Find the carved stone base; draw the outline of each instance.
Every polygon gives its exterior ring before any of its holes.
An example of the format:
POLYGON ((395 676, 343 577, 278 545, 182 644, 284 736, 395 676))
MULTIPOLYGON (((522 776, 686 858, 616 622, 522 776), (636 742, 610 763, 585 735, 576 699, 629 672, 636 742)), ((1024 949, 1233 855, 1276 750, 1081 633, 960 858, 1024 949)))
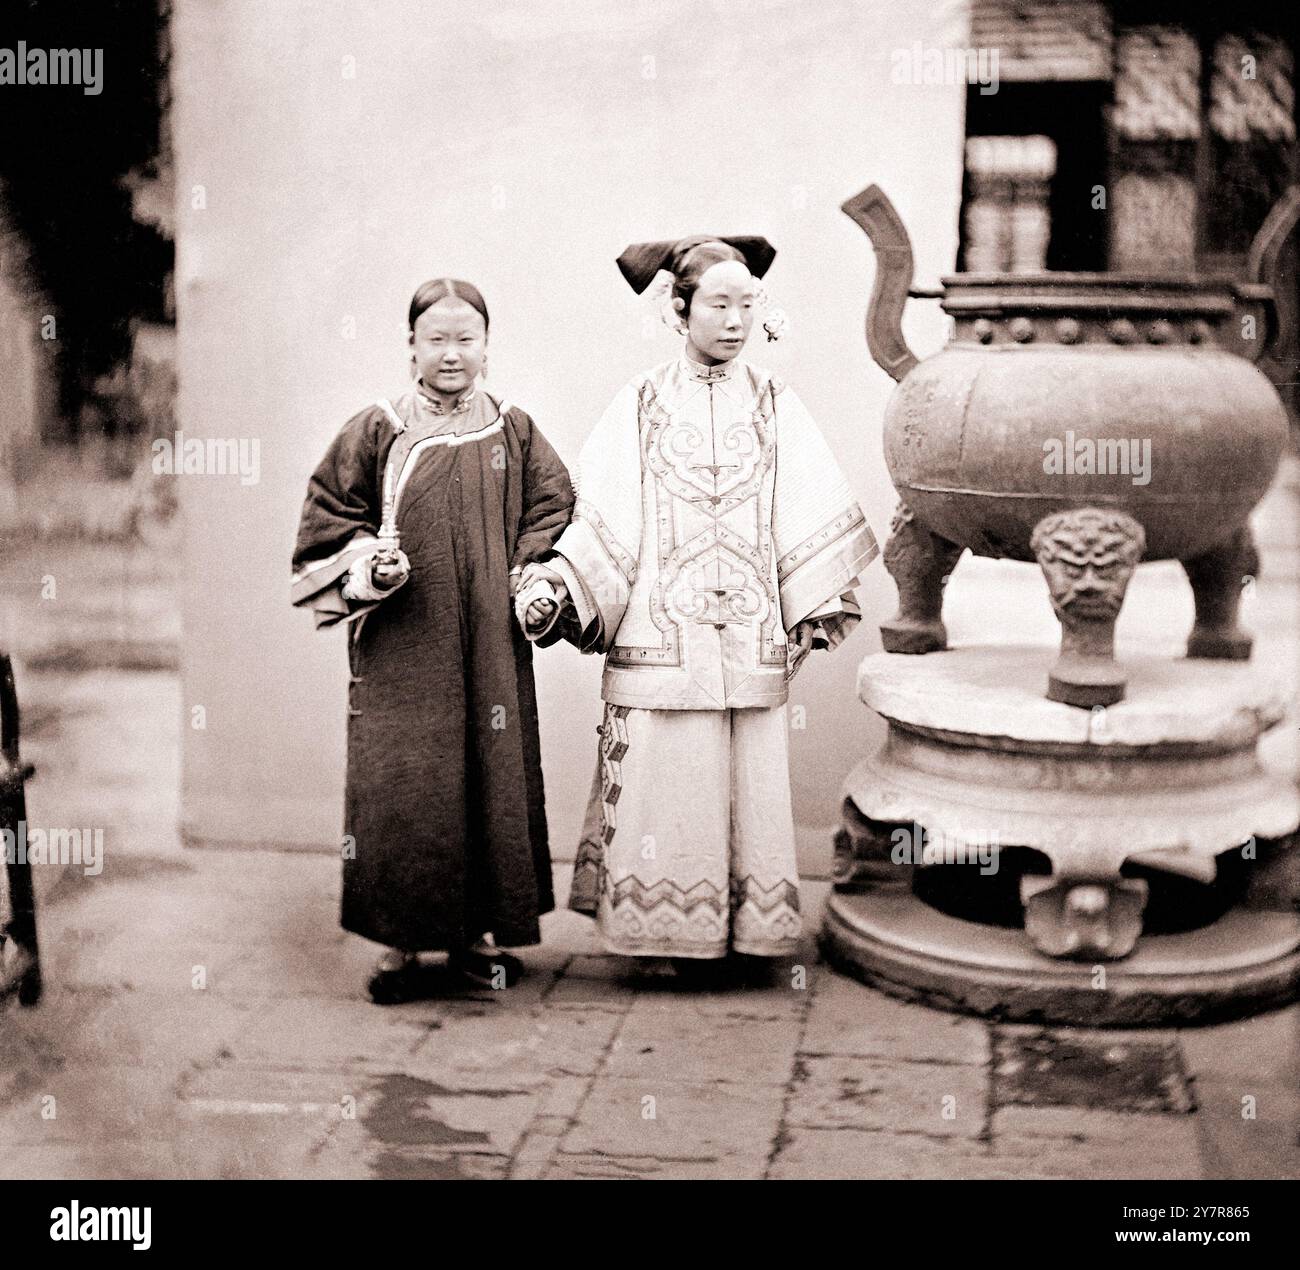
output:
POLYGON ((1027 876, 1021 879, 1020 888, 1024 907, 1025 931, 1036 948, 1049 956, 1091 961, 1115 959, 1126 957, 1133 949, 1142 930, 1142 918, 1149 890, 1146 881, 1121 878, 1095 881, 1027 876))
MULTIPOLYGON (((1286 696, 1249 666, 1130 655, 1127 700, 1103 710, 1083 712, 1038 696, 1053 650, 1041 647, 969 647, 934 654, 925 660, 880 653, 862 661, 858 693, 890 726, 884 746, 853 769, 845 785, 844 827, 838 836, 835 890, 825 936, 856 974, 904 986, 914 981, 939 992, 933 968, 963 954, 930 947, 918 962, 917 934, 932 918, 962 941, 995 958, 995 982, 1008 990, 990 997, 987 965, 950 967, 981 1006, 957 1005, 1020 1017, 1010 1003, 1026 993, 1034 1011, 1044 1009, 1043 966, 1125 968, 1151 945, 1169 948, 1170 933, 1142 933, 1149 892, 1160 932, 1177 931, 1178 948, 1195 951, 1195 942, 1240 911, 1244 895, 1287 889, 1300 825, 1300 796, 1293 783, 1259 765, 1255 747, 1261 734, 1284 717, 1286 696), (861 924, 886 908, 891 914, 904 909, 912 926, 861 924)), ((1263 927, 1228 923, 1247 943, 1226 951, 1214 971, 1258 1000, 1277 1000, 1300 955, 1300 918, 1287 900, 1258 915, 1263 927)), ((1145 979, 1143 993, 1196 996, 1184 970, 1162 961, 1155 990, 1145 979)))
POLYGON ((1250 839, 1283 840, 1300 826, 1300 796, 1293 782, 1260 766, 1256 752, 1257 740, 1286 716, 1287 692, 1259 670, 1241 663, 1176 660, 1128 651, 1130 690, 1125 701, 1102 710, 1084 711, 1046 700, 1038 690, 1054 659, 1053 649, 1041 646, 974 646, 944 651, 923 659, 880 653, 863 658, 858 675, 858 696, 890 724, 885 744, 851 770, 843 790, 865 822, 922 827, 940 842, 1027 847, 1043 853, 1059 876, 1094 880, 1116 877, 1129 860, 1212 881, 1215 856, 1250 839))
POLYGON ((909 887, 912 879, 912 866, 894 862, 894 836, 900 828, 907 832, 907 827, 870 820, 862 815, 851 801, 846 799, 842 809, 842 827, 834 834, 833 883, 837 890, 852 891, 890 885, 909 887))
POLYGON ((1091 1027, 1155 1026, 1228 1020, 1283 1006, 1300 996, 1300 924, 1294 915, 1235 908, 1210 926, 1182 934, 1144 937, 1125 960, 1088 963, 1045 956, 1027 943, 1022 933, 961 920, 936 911, 907 891, 893 888, 861 895, 833 894, 828 899, 820 939, 821 952, 834 967, 887 994, 939 1008, 1009 1021, 1091 1027))

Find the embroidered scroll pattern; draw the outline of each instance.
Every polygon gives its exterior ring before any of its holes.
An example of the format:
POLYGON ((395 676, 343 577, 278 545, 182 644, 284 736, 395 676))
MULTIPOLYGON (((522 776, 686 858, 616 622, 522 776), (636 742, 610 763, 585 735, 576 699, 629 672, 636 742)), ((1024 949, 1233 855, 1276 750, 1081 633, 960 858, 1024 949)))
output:
POLYGON ((609 656, 610 664, 682 666, 681 641, 687 624, 747 627, 755 633, 758 664, 784 666, 786 655, 784 640, 778 644, 779 610, 772 568, 772 497, 776 438, 770 381, 750 380, 751 401, 741 409, 732 397, 718 394, 727 417, 716 425, 710 414, 713 441, 700 424, 663 404, 648 379, 639 391, 638 406, 643 462, 655 480, 655 537, 659 569, 649 600, 651 621, 662 636, 659 648, 616 644, 609 656), (673 500, 684 503, 694 515, 679 514, 673 500), (744 520, 724 518, 738 511, 744 520))

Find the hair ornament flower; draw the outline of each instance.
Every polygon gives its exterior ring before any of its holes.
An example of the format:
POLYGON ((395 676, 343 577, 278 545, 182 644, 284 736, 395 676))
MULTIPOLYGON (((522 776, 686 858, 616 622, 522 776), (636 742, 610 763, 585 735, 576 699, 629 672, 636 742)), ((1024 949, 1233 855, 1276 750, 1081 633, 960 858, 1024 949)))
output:
POLYGON ((789 320, 784 310, 772 306, 771 298, 766 288, 761 282, 756 282, 755 303, 758 310, 764 314, 762 325, 769 342, 779 340, 789 329, 789 320))
POLYGON ((778 340, 787 332, 789 324, 788 318, 783 309, 774 308, 769 310, 763 322, 763 326, 769 342, 778 340))
POLYGON ((675 305, 672 290, 675 279, 671 273, 662 269, 657 278, 646 290, 644 294, 652 305, 656 306, 661 321, 677 334, 686 335, 687 329, 680 312, 675 305))

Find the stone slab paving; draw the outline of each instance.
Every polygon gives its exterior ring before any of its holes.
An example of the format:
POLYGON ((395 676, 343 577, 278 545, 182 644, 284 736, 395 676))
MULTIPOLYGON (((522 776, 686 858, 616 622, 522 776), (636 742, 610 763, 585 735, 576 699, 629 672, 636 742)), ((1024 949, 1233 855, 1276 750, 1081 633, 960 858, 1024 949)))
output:
MULTIPOLYGON (((819 965, 810 938, 803 954, 777 966, 768 984, 714 992, 681 988, 667 967, 601 955, 589 922, 566 911, 546 917, 544 946, 524 952, 530 976, 504 993, 460 989, 433 973, 440 997, 386 1010, 369 1004, 361 987, 374 950, 335 927, 336 861, 310 856, 198 850, 85 881, 45 909, 42 926, 51 969, 47 999, 33 1011, 7 1005, 0 1017, 0 1176, 129 1177, 715 1178, 1300 1177, 1300 1006, 1220 1028, 1117 1032, 998 1025, 891 999, 819 965)), ((815 930, 826 886, 806 883, 810 927, 815 930)), ((567 893, 567 870, 557 869, 557 891, 567 893)))

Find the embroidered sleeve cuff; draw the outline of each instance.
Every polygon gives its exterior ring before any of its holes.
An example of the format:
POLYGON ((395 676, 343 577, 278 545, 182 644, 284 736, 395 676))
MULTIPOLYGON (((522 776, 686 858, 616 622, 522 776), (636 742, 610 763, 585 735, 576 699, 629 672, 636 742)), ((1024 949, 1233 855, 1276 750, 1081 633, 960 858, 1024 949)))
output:
POLYGON ((603 623, 600 611, 576 570, 563 556, 556 554, 545 563, 564 580, 576 618, 576 624, 579 634, 575 644, 583 653, 600 651, 603 623))

